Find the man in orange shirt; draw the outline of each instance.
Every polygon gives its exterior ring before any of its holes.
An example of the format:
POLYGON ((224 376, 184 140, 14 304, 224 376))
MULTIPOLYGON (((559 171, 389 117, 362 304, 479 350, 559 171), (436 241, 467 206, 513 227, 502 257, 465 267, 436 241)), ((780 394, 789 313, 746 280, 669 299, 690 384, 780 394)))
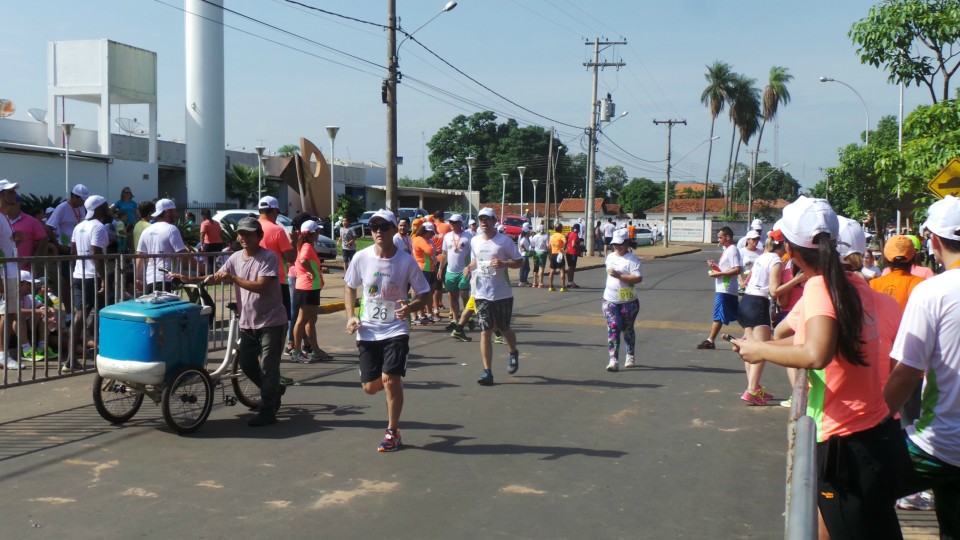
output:
POLYGON ((884 257, 886 261, 886 266, 891 269, 890 273, 874 279, 869 282, 872 289, 883 294, 893 297, 900 304, 901 309, 905 309, 910 294, 916 285, 923 281, 923 278, 910 274, 916 254, 915 246, 909 237, 898 235, 890 238, 884 246, 884 257))
POLYGON ((555 272, 559 269, 561 282, 560 292, 566 292, 566 276, 564 262, 564 254, 567 240, 563 233, 563 228, 562 224, 558 222, 555 226, 555 232, 551 234, 549 241, 550 251, 550 258, 549 263, 550 267, 549 280, 549 292, 555 291, 553 284, 555 272))

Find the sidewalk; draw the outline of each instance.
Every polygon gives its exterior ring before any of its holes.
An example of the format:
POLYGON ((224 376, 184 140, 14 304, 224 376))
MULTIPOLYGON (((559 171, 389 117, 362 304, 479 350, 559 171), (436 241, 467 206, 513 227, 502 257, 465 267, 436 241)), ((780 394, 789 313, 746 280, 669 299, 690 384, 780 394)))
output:
MULTIPOLYGON (((325 262, 323 266, 324 270, 324 286, 321 292, 321 304, 320 313, 325 314, 337 312, 344 310, 343 289, 343 274, 342 263, 338 260, 325 262)), ((639 247, 634 252, 641 260, 645 261, 698 252, 703 249, 703 244, 674 244, 664 249, 662 245, 639 247)), ((587 270, 603 267, 605 259, 601 256, 583 256, 578 259, 577 270, 587 270)))

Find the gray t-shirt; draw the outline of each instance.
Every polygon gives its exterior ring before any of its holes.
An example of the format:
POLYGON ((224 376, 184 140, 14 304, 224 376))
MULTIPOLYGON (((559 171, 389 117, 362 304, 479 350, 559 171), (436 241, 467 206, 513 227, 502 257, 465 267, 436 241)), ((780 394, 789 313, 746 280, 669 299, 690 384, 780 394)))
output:
POLYGON ((346 227, 340 227, 340 233, 342 244, 342 248, 348 250, 356 250, 356 236, 352 228, 346 227))
POLYGON ((287 314, 282 300, 276 255, 268 249, 262 248, 254 255, 249 258, 243 250, 233 253, 220 270, 246 280, 255 281, 261 276, 273 276, 272 286, 268 286, 261 295, 235 285, 239 314, 239 326, 243 329, 256 329, 286 325, 288 320, 287 314))

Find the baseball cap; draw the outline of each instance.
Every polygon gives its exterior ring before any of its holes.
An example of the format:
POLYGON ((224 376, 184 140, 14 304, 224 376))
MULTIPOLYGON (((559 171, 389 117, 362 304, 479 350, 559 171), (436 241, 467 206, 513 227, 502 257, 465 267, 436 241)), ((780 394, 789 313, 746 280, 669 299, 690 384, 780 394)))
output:
POLYGON ((625 229, 615 230, 610 244, 624 244, 627 240, 629 236, 629 232, 625 229))
POLYGON ((37 284, 44 282, 44 278, 34 279, 33 275, 29 271, 21 270, 20 273, 20 282, 31 282, 37 284))
POLYGON ((481 209, 479 213, 478 214, 478 218, 483 217, 487 217, 496 219, 496 215, 493 209, 489 207, 484 207, 486 208, 481 209))
POLYGON ((448 220, 448 222, 458 222, 462 223, 463 222, 463 218, 461 214, 453 214, 448 220))
MULTIPOLYGON (((385 221, 391 223, 396 226, 398 222, 396 216, 392 211, 385 209, 380 209, 373 214, 368 220, 368 224, 372 223, 374 219, 380 219, 385 221)), ((418 226, 416 220, 414 220, 413 226, 418 226)))
POLYGON ((262 227, 260 223, 259 219, 252 217, 248 216, 239 220, 237 225, 236 230, 239 231, 253 232, 262 231, 262 227))
POLYGON ((866 248, 866 239, 862 227, 859 222, 842 216, 838 216, 839 224, 839 236, 837 242, 837 249, 842 259, 853 253, 865 254, 866 248))
POLYGON ((746 239, 758 239, 761 237, 760 236, 759 232, 755 229, 750 229, 745 236, 746 239))
POLYGON ((497 227, 497 231, 502 233, 505 232, 505 226, 502 224, 498 224, 497 227))
POLYGON ((430 232, 435 232, 436 230, 434 224, 428 221, 422 224, 425 231, 430 232))
POLYGON ((818 245, 813 241, 816 235, 825 232, 829 234, 832 239, 836 239, 839 234, 839 222, 836 214, 826 199, 809 198, 805 196, 801 196, 794 202, 784 207, 780 230, 791 243, 804 248, 814 248, 818 245))
POLYGON ((12 182, 6 179, 2 179, 0 182, 0 191, 12 190, 16 190, 20 187, 19 183, 12 182))
POLYGON ((320 228, 317 222, 313 220, 306 220, 300 227, 300 233, 311 233, 315 232, 320 228))
POLYGON ((176 206, 173 200, 167 199, 160 199, 155 205, 155 211, 150 215, 153 217, 158 217, 166 211, 176 209, 176 206))
POLYGON ((916 252, 914 245, 911 239, 903 235, 897 235, 890 238, 885 244, 883 252, 885 258, 890 261, 895 262, 908 262, 914 259, 916 252))
POLYGON ((52 207, 47 207, 44 212, 46 214, 51 214, 53 213, 55 209, 52 207))
POLYGON ((778 220, 773 226, 771 230, 768 232, 768 236, 777 244, 781 244, 786 240, 781 230, 782 224, 782 220, 778 220))
POLYGON ((470 219, 468 223, 468 225, 476 225, 477 223, 476 219, 470 219))
POLYGON ((928 229, 934 234, 942 238, 960 241, 960 199, 952 195, 948 195, 942 199, 932 204, 928 210, 928 217, 921 227, 921 230, 928 229))
POLYGON ((528 223, 523 223, 522 227, 521 228, 522 232, 530 232, 531 230, 530 224, 528 223))
POLYGON ((85 185, 81 184, 76 184, 71 191, 72 194, 77 196, 81 198, 84 202, 89 196, 89 190, 85 185))
POLYGON ((279 202, 275 197, 267 195, 269 196, 264 196, 259 200, 258 207, 260 209, 279 209, 279 202))
POLYGON ((763 222, 758 218, 759 219, 754 219, 751 224, 751 229, 758 230, 762 230, 763 226, 763 222))
POLYGON ((86 210, 85 220, 93 219, 95 210, 102 205, 107 204, 107 202, 105 198, 99 195, 88 196, 84 203, 84 206, 86 210))

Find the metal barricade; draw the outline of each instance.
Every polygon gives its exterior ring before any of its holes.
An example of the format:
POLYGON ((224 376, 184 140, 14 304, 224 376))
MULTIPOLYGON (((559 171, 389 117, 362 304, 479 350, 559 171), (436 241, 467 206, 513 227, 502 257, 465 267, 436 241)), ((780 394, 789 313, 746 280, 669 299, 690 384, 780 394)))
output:
POLYGON ((814 419, 806 414, 808 383, 807 371, 800 369, 792 393, 792 402, 788 426, 788 446, 786 482, 785 538, 789 540, 808 540, 817 538, 818 530, 816 460, 816 429, 814 419))
MULTIPOLYGON (((210 254, 182 253, 161 256, 140 255, 42 256, 23 258, 0 258, 0 263, 15 263, 18 267, 31 273, 34 282, 23 282, 13 278, 2 280, 3 305, 11 301, 19 308, 6 307, 1 332, 4 346, 0 350, 0 360, 4 368, 0 373, 0 388, 86 373, 95 369, 96 353, 100 339, 122 339, 124 336, 100 336, 98 310, 110 305, 135 298, 146 290, 171 290, 168 274, 155 269, 159 266, 172 273, 194 276, 205 273, 208 259, 219 258, 210 254), (94 279, 74 279, 74 271, 80 276, 85 266, 88 272, 106 276, 102 283, 94 279), (74 305, 75 293, 82 300, 80 305, 74 305), (154 272, 147 276, 148 266, 154 272)), ((217 285, 207 289, 215 303, 215 316, 208 339, 208 352, 225 349, 229 316, 226 304, 234 300, 233 285, 217 285)))

